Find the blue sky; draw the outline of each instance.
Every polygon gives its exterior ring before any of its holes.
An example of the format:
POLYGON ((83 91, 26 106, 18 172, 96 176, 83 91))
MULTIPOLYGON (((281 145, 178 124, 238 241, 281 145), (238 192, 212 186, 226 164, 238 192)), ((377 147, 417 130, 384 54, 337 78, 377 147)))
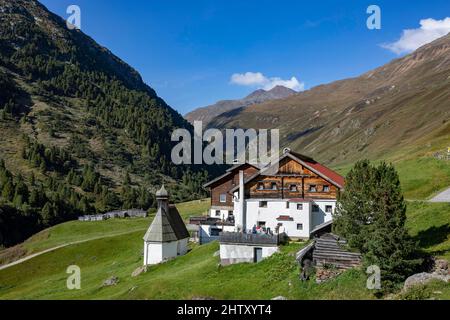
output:
POLYGON ((321 84, 358 75, 398 57, 397 53, 379 46, 384 43, 391 43, 400 39, 403 30, 419 28, 421 19, 432 18, 440 21, 450 16, 450 0, 341 1, 285 1, 249 0, 243 1, 189 0, 40 0, 52 11, 67 18, 66 10, 69 5, 76 4, 81 8, 82 30, 140 72, 145 81, 172 107, 184 114, 196 107, 204 106, 222 99, 242 98, 261 85, 248 86, 233 84, 230 80, 233 74, 261 73, 267 78, 290 79, 294 77, 308 88, 321 84), (382 30, 370 30, 366 27, 367 7, 375 3, 381 8, 382 30))

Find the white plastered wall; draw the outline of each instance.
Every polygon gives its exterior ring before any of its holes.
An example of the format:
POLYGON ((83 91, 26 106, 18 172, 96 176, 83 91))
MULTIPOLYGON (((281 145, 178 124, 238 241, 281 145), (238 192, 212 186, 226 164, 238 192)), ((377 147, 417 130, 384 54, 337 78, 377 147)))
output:
POLYGON ((279 251, 279 248, 275 246, 260 246, 256 245, 236 244, 220 244, 220 257, 223 264, 249 263, 254 262, 255 248, 262 248, 262 257, 263 259, 267 258, 271 256, 275 253, 279 251))
POLYGON ((247 223, 246 228, 248 231, 252 230, 253 226, 258 225, 258 222, 266 222, 266 228, 270 228, 274 233, 278 224, 283 224, 279 231, 280 233, 285 232, 289 237, 296 238, 309 238, 311 227, 311 203, 307 202, 301 203, 304 207, 300 210, 297 209, 297 203, 293 202, 289 202, 289 208, 287 208, 287 200, 279 200, 254 199, 246 200, 246 205, 247 223), (276 220, 281 216, 286 216, 293 219, 290 221, 286 221, 276 220), (267 201, 267 208, 259 208, 260 201, 267 201), (299 223, 303 226, 303 230, 298 230, 299 223))

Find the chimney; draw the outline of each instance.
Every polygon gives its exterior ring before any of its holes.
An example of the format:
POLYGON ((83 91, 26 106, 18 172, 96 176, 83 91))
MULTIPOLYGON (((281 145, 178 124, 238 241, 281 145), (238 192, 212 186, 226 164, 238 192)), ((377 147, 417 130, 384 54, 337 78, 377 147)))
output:
POLYGON ((239 173, 239 181, 240 185, 239 190, 239 204, 241 216, 242 228, 242 229, 245 234, 247 229, 246 226, 246 220, 245 201, 245 197, 244 178, 244 171, 241 170, 239 173))

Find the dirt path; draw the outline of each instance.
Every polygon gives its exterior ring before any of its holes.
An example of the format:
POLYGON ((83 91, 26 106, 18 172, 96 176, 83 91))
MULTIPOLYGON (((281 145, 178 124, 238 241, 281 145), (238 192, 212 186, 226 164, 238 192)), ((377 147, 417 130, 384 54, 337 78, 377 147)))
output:
POLYGON ((443 203, 448 202, 450 203, 450 188, 442 192, 430 200, 430 202, 434 202, 439 203, 439 202, 443 203))
POLYGON ((5 265, 0 266, 0 271, 8 268, 22 263, 44 254, 55 251, 62 248, 73 245, 75 245, 91 241, 108 238, 124 235, 147 230, 145 229, 139 229, 131 231, 130 231, 114 234, 113 234, 106 236, 102 236, 71 242, 51 248, 35 253, 5 265))

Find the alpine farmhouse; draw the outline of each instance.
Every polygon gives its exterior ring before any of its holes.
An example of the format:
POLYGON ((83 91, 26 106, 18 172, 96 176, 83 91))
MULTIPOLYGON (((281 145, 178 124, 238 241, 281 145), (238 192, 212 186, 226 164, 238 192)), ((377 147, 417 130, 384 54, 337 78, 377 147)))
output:
POLYGON ((294 152, 289 149, 285 149, 278 162, 271 168, 260 169, 253 165, 247 163, 234 166, 221 176, 206 184, 205 187, 210 189, 211 197, 211 206, 208 218, 194 218, 191 222, 199 225, 199 236, 201 244, 219 239, 221 261, 223 265, 244 262, 258 262, 278 251, 279 244, 285 237, 293 240, 300 239, 309 239, 318 233, 330 229, 332 221, 332 214, 336 207, 337 194, 344 188, 344 178, 332 170, 310 158, 294 152))

